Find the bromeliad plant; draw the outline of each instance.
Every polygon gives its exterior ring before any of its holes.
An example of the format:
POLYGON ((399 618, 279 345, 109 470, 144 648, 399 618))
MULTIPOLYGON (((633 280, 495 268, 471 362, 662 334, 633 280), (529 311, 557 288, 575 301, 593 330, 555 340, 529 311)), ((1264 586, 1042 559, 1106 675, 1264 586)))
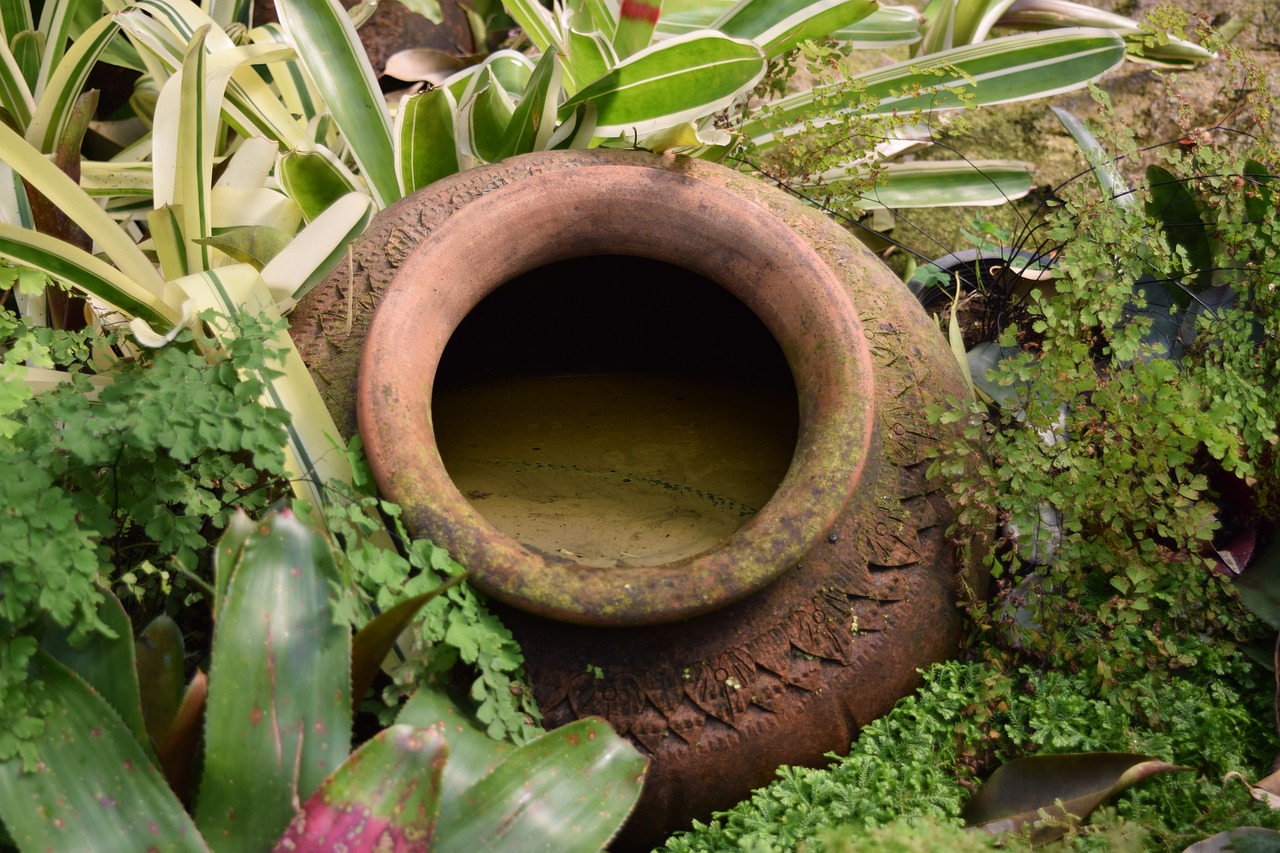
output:
POLYGON ((114 636, 78 647, 66 631, 50 626, 33 661, 52 707, 31 761, 0 762, 0 818, 19 849, 143 849, 255 851, 312 849, 472 851, 517 843, 558 850, 598 851, 620 826, 638 797, 646 760, 599 719, 583 719, 519 747, 491 740, 433 688, 421 691, 402 708, 395 724, 352 750, 352 699, 362 696, 402 627, 439 588, 387 611, 355 635, 333 617, 341 579, 325 539, 285 511, 255 523, 239 514, 218 545, 212 590, 216 635, 208 678, 198 671, 183 696, 181 635, 163 621, 145 630, 135 651, 131 626, 118 601, 106 595, 96 615, 114 636), (198 787, 187 784, 203 707, 204 733, 198 787))

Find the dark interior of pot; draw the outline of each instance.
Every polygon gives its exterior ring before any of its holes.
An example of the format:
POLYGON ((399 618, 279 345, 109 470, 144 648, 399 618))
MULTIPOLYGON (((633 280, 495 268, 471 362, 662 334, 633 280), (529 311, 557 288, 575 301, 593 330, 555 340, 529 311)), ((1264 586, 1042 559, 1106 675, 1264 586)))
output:
POLYGON ((450 478, 475 509, 498 530, 539 551, 598 567, 664 565, 708 551, 746 523, 773 495, 791 463, 798 432, 798 397, 784 354, 765 326, 747 307, 714 282, 678 266, 646 258, 609 256, 570 259, 533 270, 502 285, 469 313, 449 339, 435 377, 432 412, 436 442, 450 478))

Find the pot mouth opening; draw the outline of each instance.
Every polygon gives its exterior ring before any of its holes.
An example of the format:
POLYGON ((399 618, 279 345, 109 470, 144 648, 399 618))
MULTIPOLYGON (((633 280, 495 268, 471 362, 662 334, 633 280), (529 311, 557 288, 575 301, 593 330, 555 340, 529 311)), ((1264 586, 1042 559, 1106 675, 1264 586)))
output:
POLYGON ((791 466, 799 428, 799 400, 786 356, 763 322, 744 304, 715 282, 673 263, 628 255, 599 255, 558 260, 513 277, 480 301, 457 326, 444 349, 433 383, 432 423, 442 462, 457 490, 493 528, 538 552, 594 568, 625 568, 675 563, 712 550, 748 522, 772 497, 791 466))

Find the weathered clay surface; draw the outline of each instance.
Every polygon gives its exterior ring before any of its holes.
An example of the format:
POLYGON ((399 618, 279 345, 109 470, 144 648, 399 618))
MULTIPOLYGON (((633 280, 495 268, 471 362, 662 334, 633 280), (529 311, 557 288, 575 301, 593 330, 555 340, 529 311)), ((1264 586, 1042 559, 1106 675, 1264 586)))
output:
MULTIPOLYGON (((621 164, 673 172, 737 192, 743 205, 763 209, 800 235, 842 283, 858 317, 875 386, 867 453, 861 461, 856 489, 831 524, 801 558, 783 567, 778 578, 743 600, 685 622, 622 629, 566 624, 505 606, 500 613, 525 648, 528 672, 549 727, 589 714, 602 715, 653 759, 645 793, 621 845, 641 847, 735 802, 771 778, 778 764, 820 764, 828 751, 844 752, 862 727, 918 684, 917 668, 952 654, 960 636, 960 617, 955 604, 960 573, 944 535, 948 508, 924 475, 928 448, 939 439, 922 414, 929 403, 962 393, 961 380, 943 340, 898 280, 872 255, 831 221, 752 178, 711 164, 633 152, 579 152, 528 155, 440 182, 384 211, 352 253, 352 266, 341 269, 305 299, 293 316, 293 333, 341 427, 354 432, 357 370, 372 311, 408 257, 456 211, 475 199, 535 175, 621 164)), ((447 545, 447 531, 417 530, 447 545)), ((501 247, 477 246, 475 252, 497 251, 501 247)))

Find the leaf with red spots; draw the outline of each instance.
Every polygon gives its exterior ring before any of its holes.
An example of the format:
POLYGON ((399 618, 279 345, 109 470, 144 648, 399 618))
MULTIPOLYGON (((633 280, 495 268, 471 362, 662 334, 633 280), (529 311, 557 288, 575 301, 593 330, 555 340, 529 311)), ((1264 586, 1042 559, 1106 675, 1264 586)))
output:
POLYGON ((37 764, 34 772, 23 772, 20 759, 0 763, 0 817, 20 850, 205 851, 209 850, 185 810, 116 711, 78 675, 42 651, 33 663, 53 708, 45 719, 45 731, 34 740, 37 764))
POLYGON ((448 802, 455 800, 480 779, 492 772, 516 747, 512 744, 490 738, 482 727, 474 721, 440 690, 432 688, 424 688, 411 697, 399 714, 396 723, 421 728, 433 727, 439 731, 447 743, 450 757, 443 774, 443 801, 448 802))
POLYGON ((491 773, 485 776, 461 796, 443 801, 431 849, 433 853, 474 853, 481 850, 537 849, 569 853, 594 853, 604 847, 630 813, 639 795, 647 760, 599 718, 586 718, 552 731, 511 752, 491 773))
POLYGON ((449 751, 440 730, 398 725, 388 728, 363 745, 307 800, 273 850, 278 851, 381 851, 397 853, 426 850, 430 845, 440 801, 442 772, 449 751))
POLYGON ((205 758, 195 818, 214 849, 231 851, 262 850, 274 843, 293 817, 295 801, 307 799, 348 756, 351 743, 350 629, 334 622, 331 597, 340 581, 327 541, 288 512, 270 515, 248 535, 226 592, 215 629, 207 704, 205 758))

